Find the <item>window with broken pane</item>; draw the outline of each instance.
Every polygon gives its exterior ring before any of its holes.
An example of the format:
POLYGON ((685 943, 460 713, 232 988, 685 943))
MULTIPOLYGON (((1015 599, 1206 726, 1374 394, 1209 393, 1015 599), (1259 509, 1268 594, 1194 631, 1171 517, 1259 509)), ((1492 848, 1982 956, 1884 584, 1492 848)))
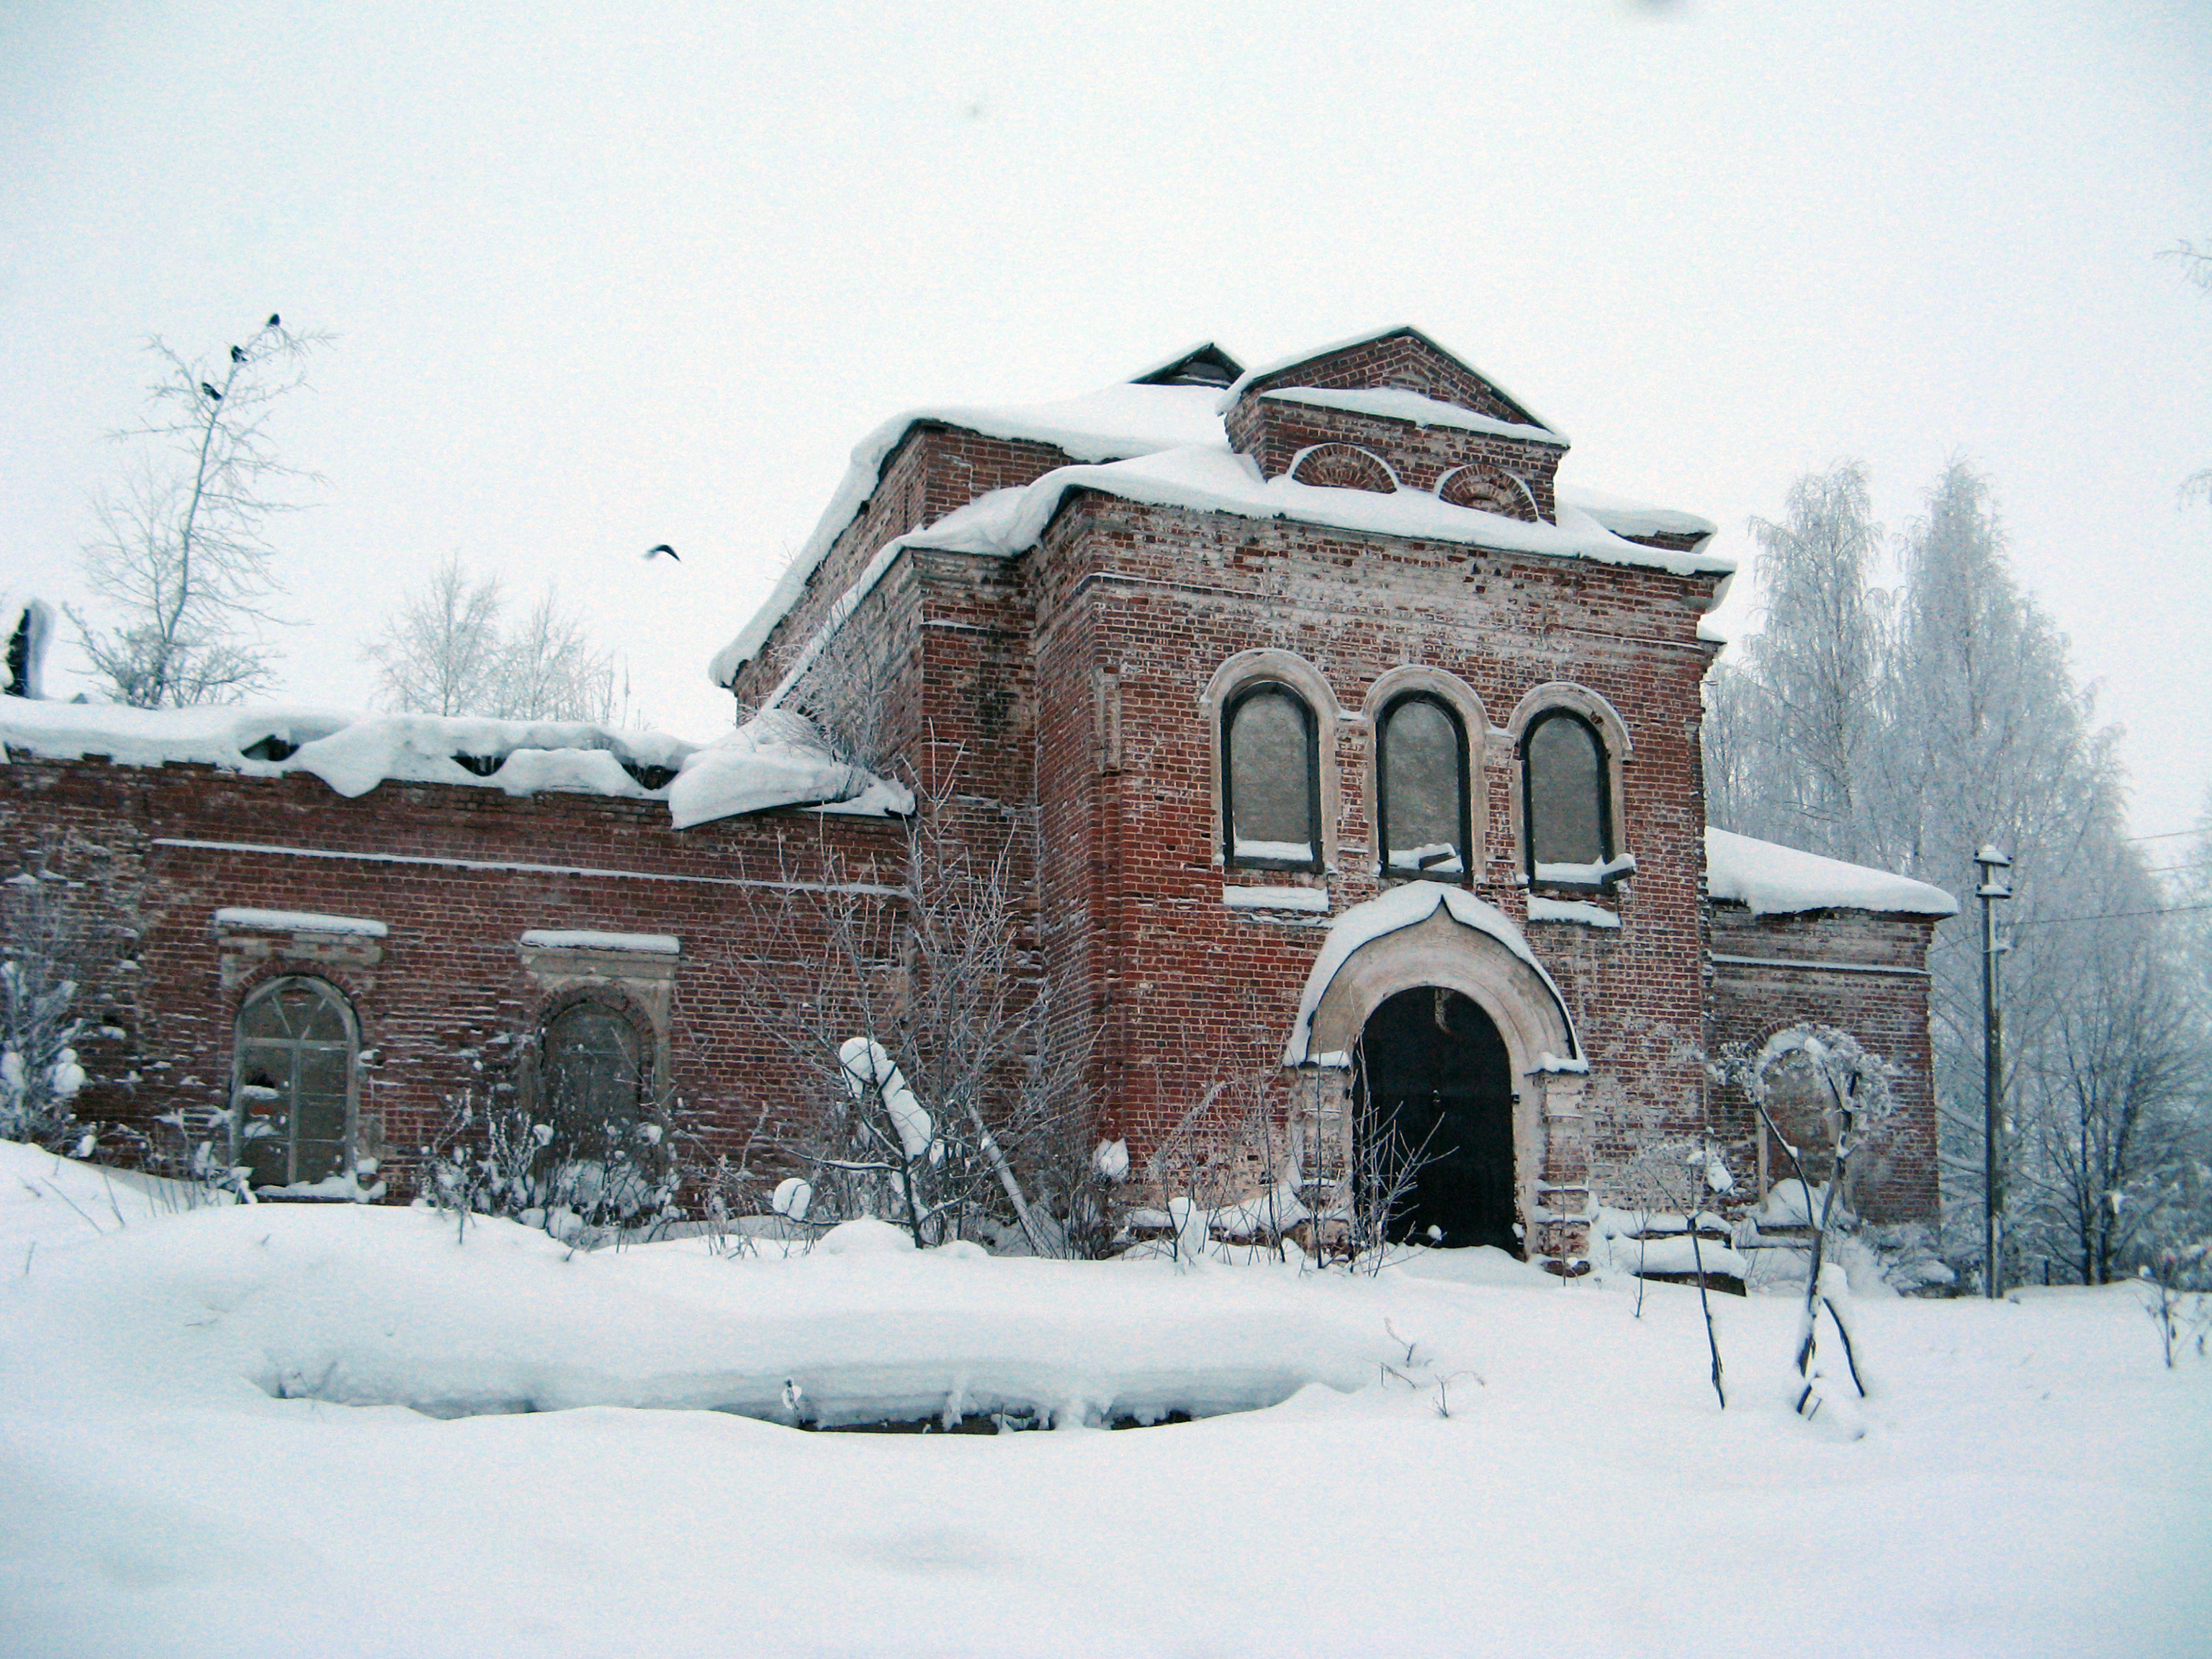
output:
POLYGON ((1383 713, 1378 738, 1378 816, 1384 871, 1395 877, 1459 879, 1470 868, 1470 827, 1466 738, 1459 717, 1443 700, 1430 693, 1413 692, 1394 700, 1383 713))
POLYGON ((1229 863, 1267 867, 1312 867, 1319 862, 1318 762, 1314 718, 1306 702, 1286 685, 1265 681, 1240 690, 1228 705, 1224 716, 1225 841, 1229 863))
POLYGON ((237 1027, 234 1130, 238 1156, 258 1186, 286 1186, 351 1174, 350 1113, 351 1081, 358 1048, 355 1022, 343 994, 325 981, 288 977, 257 988, 240 1011, 237 1027))

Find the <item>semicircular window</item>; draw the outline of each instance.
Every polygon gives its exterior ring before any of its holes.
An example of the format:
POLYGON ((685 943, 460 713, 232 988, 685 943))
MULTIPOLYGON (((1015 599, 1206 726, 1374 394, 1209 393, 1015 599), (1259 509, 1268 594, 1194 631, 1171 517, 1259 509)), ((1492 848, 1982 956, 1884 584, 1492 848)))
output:
POLYGON ((543 1102, 559 1144, 575 1156, 592 1157, 625 1144, 640 1121, 646 1086, 643 1045, 635 1024, 619 1011, 601 1003, 583 1001, 568 1005, 547 1023, 544 1038, 543 1102))
POLYGON ((325 981, 287 977, 257 988, 241 1009, 237 1025, 234 1101, 238 1152, 256 1186, 284 1187, 345 1176, 351 1172, 350 1098, 358 1047, 355 1022, 343 996, 325 981))
POLYGON ((1468 756, 1463 726, 1456 712, 1434 694, 1413 690, 1392 700, 1382 714, 1377 745, 1379 832, 1384 872, 1391 877, 1459 880, 1471 867, 1468 756))
POLYGON ((1526 843, 1530 877, 1541 883, 1596 885, 1602 882, 1612 850, 1609 794, 1603 745, 1593 725, 1574 711, 1554 708, 1540 714, 1528 727, 1522 746, 1526 843))
POLYGON ((1224 852, 1230 865, 1277 868, 1315 868, 1319 864, 1319 767, 1314 716, 1305 700, 1286 684, 1263 680, 1242 688, 1225 705, 1223 715, 1224 852))

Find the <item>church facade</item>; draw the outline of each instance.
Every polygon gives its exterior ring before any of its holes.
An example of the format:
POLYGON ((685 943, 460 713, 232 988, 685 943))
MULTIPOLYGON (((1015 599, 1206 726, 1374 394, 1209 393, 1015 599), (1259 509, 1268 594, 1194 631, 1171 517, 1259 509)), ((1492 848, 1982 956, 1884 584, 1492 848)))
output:
POLYGON ((1010 849, 1024 958, 1052 1009, 1039 1042, 1077 1070, 1141 1183, 1167 1151, 1213 1135, 1232 1096, 1264 1121, 1242 1177, 1253 1191, 1293 1182, 1318 1208, 1379 1126, 1425 1152, 1404 1195, 1408 1233, 1442 1244, 1492 1244, 1572 1269, 1600 1203, 1629 1203, 1640 1147, 1711 1136, 1748 1202, 1781 1172, 1749 1108, 1711 1081, 1706 1056, 1809 1019, 1847 1028, 1898 1067, 1900 1105, 1854 1195, 1875 1220, 1932 1219, 1938 1201, 1924 955, 1948 896, 1917 884, 1708 831, 1700 781, 1700 683, 1719 647, 1699 628, 1731 574, 1705 520, 1562 485, 1567 440, 1504 389, 1414 330, 1399 328, 1252 372, 1207 345, 1103 392, 1054 405, 916 410, 872 434, 783 585, 712 665, 745 724, 706 749, 578 729, 418 720, 337 725, 281 711, 123 717, 9 701, 7 831, 21 860, 46 857, 120 945, 99 975, 86 1115, 131 1121, 257 1109, 289 1114, 272 1189, 343 1178, 404 1196, 427 1147, 489 1073, 545 1077, 611 1055, 686 1109, 726 1158, 804 1109, 750 985, 775 951, 804 953, 824 894, 896 917, 906 898, 895 760, 925 804, 1010 849))

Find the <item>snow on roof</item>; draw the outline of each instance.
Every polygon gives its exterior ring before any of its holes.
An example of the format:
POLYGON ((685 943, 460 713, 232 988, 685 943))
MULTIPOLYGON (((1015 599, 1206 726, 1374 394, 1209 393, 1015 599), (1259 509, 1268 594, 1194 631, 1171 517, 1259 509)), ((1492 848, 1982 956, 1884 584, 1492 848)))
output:
POLYGON ((9 751, 58 760, 101 755, 119 764, 200 763, 258 777, 309 772, 341 795, 358 798, 387 781, 427 782, 498 789, 514 796, 557 791, 669 801, 678 827, 775 806, 872 799, 877 811, 896 811, 897 790, 859 769, 794 765, 790 715, 769 741, 747 726, 705 748, 665 734, 575 722, 505 720, 476 716, 384 715, 319 708, 230 706, 148 710, 109 704, 51 702, 0 696, 0 743, 9 751), (678 811, 678 786, 696 757, 711 755, 683 811, 678 811))
POLYGON ((1407 325, 1396 325, 1364 332, 1248 369, 1217 399, 1216 409, 1224 416, 1251 386, 1273 376, 1331 356, 1403 334, 1420 340, 1433 350, 1477 375, 1500 398, 1525 414, 1532 424, 1556 438, 1563 447, 1570 441, 1557 425, 1543 419, 1525 402, 1486 374, 1474 368, 1418 329, 1407 325))
POLYGON ((668 791, 672 817, 679 830, 706 822, 777 806, 851 801, 872 787, 886 793, 884 810, 904 815, 913 810, 912 793, 835 757, 811 723, 793 711, 770 708, 721 738, 689 755, 668 791))
POLYGON ((1260 394, 1261 399, 1332 409, 1407 422, 1422 428, 1442 426, 1564 447, 1567 441, 1547 428, 1503 420, 1403 388, 1344 389, 1288 386, 1268 389, 1260 394))
POLYGON ((1718 532, 1718 526, 1697 514, 1655 506, 1604 492, 1570 484, 1555 485, 1555 500, 1559 504, 1573 506, 1618 536, 1627 537, 1661 535, 1712 536, 1718 532))
POLYGON ((1424 490, 1402 489, 1389 494, 1303 484, 1286 475, 1267 479, 1250 459, 1219 447, 1161 452, 1113 464, 1063 467, 1018 491, 1004 491, 996 514, 977 516, 956 527, 951 519, 908 540, 915 544, 1006 555, 1035 544, 1070 489, 1091 489, 1131 501, 1265 519, 1284 519, 1332 527, 1668 570, 1677 574, 1724 574, 1734 569, 1733 562, 1698 552, 1677 552, 1626 542, 1578 508, 1562 507, 1558 523, 1531 522, 1446 502, 1424 490))
POLYGON ((1942 890, 1914 879, 1714 829, 1706 830, 1709 895, 1716 901, 1745 904, 1754 915, 1833 908, 1946 916, 1958 914, 1958 902, 1942 890))
POLYGON ((1496 940, 1525 964, 1540 978, 1553 997, 1578 1056, 1580 1042, 1565 999, 1515 923, 1503 911, 1463 890, 1431 882, 1411 882, 1386 892, 1376 898, 1349 908, 1332 923, 1310 973, 1282 1063, 1294 1066, 1308 1061, 1313 1018, 1336 975, 1356 951, 1374 940, 1427 920, 1440 906, 1448 908, 1454 920, 1496 940))
POLYGON ((727 686, 796 602, 814 571, 873 493, 887 461, 916 425, 941 424, 993 437, 1050 443, 1079 462, 1112 460, 1171 447, 1225 443, 1222 422, 1213 405, 1218 392, 1211 386, 1119 384, 1062 401, 1011 406, 929 405, 907 410, 876 428, 854 449, 850 464, 811 536, 788 565, 776 586, 744 630, 713 658, 708 672, 715 684, 727 686))
MULTIPOLYGON (((1583 491, 1594 508, 1563 489, 1558 499, 1575 504, 1575 524, 1533 525, 1442 502, 1423 491, 1401 490, 1395 496, 1263 480, 1249 462, 1229 449, 1222 417, 1240 386, 1267 374, 1408 329, 1387 329, 1246 374, 1226 395, 1207 386, 1121 384, 1059 402, 999 407, 945 405, 913 409, 878 426, 853 451, 852 462, 813 532, 751 620, 709 662, 710 678, 726 687, 797 603, 815 571, 878 487, 884 465, 917 424, 938 423, 999 438, 1051 443, 1075 461, 1022 489, 997 491, 888 543, 838 603, 838 612, 810 648, 816 651, 906 546, 1016 555, 1033 545, 1068 489, 1090 488, 1135 501, 1437 539, 1692 574, 1732 574, 1733 562, 1699 553, 1674 554, 1622 540, 1623 534, 1711 533, 1715 527, 1700 518, 1583 491), (1024 496, 1028 506, 1018 514, 1006 501, 1024 496)), ((1347 392, 1294 388, 1298 400, 1338 399, 1327 404, 1565 445, 1566 439, 1550 423, 1516 426, 1407 391, 1347 392)), ((792 683, 789 676, 767 701, 773 707, 792 683)), ((1499 394, 1526 411, 1526 405, 1490 381, 1499 394)))

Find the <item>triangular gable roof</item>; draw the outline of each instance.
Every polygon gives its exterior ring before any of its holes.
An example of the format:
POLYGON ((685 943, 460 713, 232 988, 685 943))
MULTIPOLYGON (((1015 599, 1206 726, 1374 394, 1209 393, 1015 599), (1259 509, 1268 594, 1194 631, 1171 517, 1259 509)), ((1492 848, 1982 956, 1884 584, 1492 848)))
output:
POLYGON ((1241 364, 1215 343, 1207 341, 1131 378, 1130 385, 1213 385, 1225 387, 1236 382, 1244 372, 1241 364))
POLYGON ((1498 384, 1408 325, 1373 331, 1243 373, 1224 395, 1220 404, 1224 414, 1239 401, 1278 386, 1296 386, 1406 390, 1510 423, 1535 428, 1565 441, 1563 434, 1498 384), (1338 361, 1358 355, 1373 356, 1379 346, 1386 361, 1381 367, 1340 368, 1338 361))

